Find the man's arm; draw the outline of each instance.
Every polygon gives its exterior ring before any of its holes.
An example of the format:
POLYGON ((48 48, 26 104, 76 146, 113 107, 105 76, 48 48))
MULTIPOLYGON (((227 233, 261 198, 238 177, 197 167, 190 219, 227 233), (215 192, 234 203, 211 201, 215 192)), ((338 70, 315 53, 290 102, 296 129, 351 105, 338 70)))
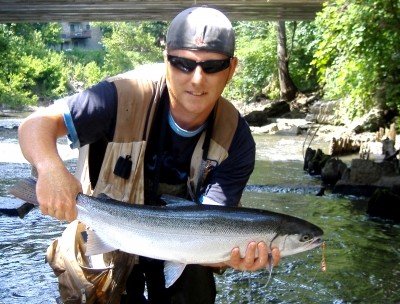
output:
POLYGON ((20 147, 24 156, 38 171, 38 179, 36 189, 41 211, 45 214, 61 219, 65 219, 71 221, 75 219, 77 215, 76 206, 76 197, 78 193, 82 191, 80 183, 66 168, 58 152, 56 143, 58 138, 67 134, 67 129, 65 125, 62 112, 55 104, 47 108, 42 109, 28 116, 20 125, 18 131, 20 147))

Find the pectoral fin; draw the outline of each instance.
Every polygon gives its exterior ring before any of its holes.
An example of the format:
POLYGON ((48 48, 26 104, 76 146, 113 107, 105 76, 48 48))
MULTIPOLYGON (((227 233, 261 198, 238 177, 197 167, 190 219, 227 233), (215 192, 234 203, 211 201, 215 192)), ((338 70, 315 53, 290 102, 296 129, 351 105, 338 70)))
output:
POLYGON ((118 249, 109 244, 98 236, 93 230, 88 230, 87 233, 88 237, 87 240, 86 249, 86 253, 84 253, 88 256, 100 254, 110 252, 115 250, 118 249))
POLYGON ((186 264, 173 262, 165 261, 164 266, 165 286, 167 288, 168 288, 174 284, 179 277, 180 277, 186 266, 186 264))

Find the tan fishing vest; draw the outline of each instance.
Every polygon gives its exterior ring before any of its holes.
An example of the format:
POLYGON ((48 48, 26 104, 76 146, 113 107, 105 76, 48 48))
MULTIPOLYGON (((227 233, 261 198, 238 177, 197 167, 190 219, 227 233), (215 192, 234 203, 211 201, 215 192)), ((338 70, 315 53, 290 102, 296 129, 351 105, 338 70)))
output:
MULTIPOLYGON (((156 108, 158 104, 165 81, 163 77, 156 86, 151 80, 135 79, 127 79, 113 78, 114 83, 117 89, 118 99, 118 107, 115 132, 113 140, 108 143, 96 186, 92 190, 88 170, 88 153, 90 145, 80 149, 76 175, 83 185, 83 190, 86 194, 98 196, 101 192, 114 199, 126 202, 140 204, 144 204, 144 159, 147 142, 156 108), (132 166, 128 180, 118 176, 113 173, 118 158, 131 156, 132 166)), ((201 136, 193 153, 190 168, 190 175, 187 183, 189 192, 194 197, 198 184, 204 182, 205 178, 211 167, 219 164, 227 158, 229 149, 238 124, 238 112, 234 106, 224 98, 220 98, 216 104, 213 131, 206 160, 202 160, 203 148, 206 130, 201 136)))

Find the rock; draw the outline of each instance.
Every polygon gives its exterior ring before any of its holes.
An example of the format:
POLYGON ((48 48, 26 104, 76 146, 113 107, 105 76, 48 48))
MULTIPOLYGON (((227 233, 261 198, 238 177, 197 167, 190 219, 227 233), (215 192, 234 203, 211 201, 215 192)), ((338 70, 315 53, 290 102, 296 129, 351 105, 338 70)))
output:
POLYGON ((268 117, 272 118, 276 118, 280 117, 285 114, 289 112, 290 112, 290 106, 288 102, 282 101, 271 102, 267 107, 265 107, 263 111, 268 117))
POLYGON ((313 104, 313 105, 309 107, 309 112, 306 116, 306 120, 309 121, 322 124, 330 124, 334 123, 337 119, 336 114, 336 109, 341 106, 340 105, 340 101, 318 101, 313 104))
POLYGON ((279 130, 278 125, 277 123, 272 123, 267 125, 259 127, 250 127, 251 132, 257 134, 271 134, 275 133, 279 130))
POLYGON ((395 147, 395 141, 388 138, 386 138, 386 139, 382 141, 382 153, 384 156, 384 160, 390 160, 395 159, 398 154, 399 154, 399 150, 396 150, 395 147))
POLYGON ((301 131, 299 127, 295 125, 293 125, 288 128, 280 129, 276 132, 276 134, 281 135, 291 135, 296 136, 301 134, 301 131))
POLYGON ((337 181, 341 179, 344 173, 347 169, 347 165, 342 161, 339 159, 331 157, 327 161, 324 167, 322 168, 321 173, 321 179, 324 184, 329 185, 334 185, 338 182, 337 181))
POLYGON ((329 155, 325 155, 320 149, 314 150, 310 148, 307 148, 306 150, 303 168, 306 171, 311 175, 321 175, 322 169, 325 165, 330 156, 329 155))
POLYGON ((380 126, 386 125, 386 121, 384 117, 384 111, 379 109, 372 109, 372 110, 368 112, 365 116, 361 118, 361 124, 363 127, 363 132, 375 132, 379 130, 380 126))
POLYGON ((270 122, 269 121, 268 117, 264 111, 254 111, 244 116, 245 119, 250 126, 254 126, 259 127, 266 125, 270 122))
POLYGON ((389 161, 385 161, 378 163, 371 160, 361 159, 352 159, 350 170, 348 168, 340 180, 335 185, 332 191, 334 193, 339 193, 347 195, 370 196, 373 194, 376 189, 391 189, 393 188, 400 189, 400 176, 398 172, 398 160, 389 161))
POLYGON ((350 181, 357 183, 365 184, 374 183, 380 179, 384 176, 397 176, 397 167, 394 163, 390 162, 383 162, 379 163, 368 160, 357 159, 353 159, 351 163, 350 181))
POLYGON ((353 139, 349 136, 345 136, 347 137, 341 137, 337 139, 333 137, 329 145, 329 154, 333 156, 337 156, 356 153, 360 150, 361 143, 359 140, 353 139))
POLYGON ((296 136, 302 133, 307 131, 310 126, 307 127, 305 124, 306 123, 304 119, 284 119, 280 118, 276 119, 272 118, 269 124, 260 127, 256 126, 250 126, 251 132, 257 134, 273 134, 289 136, 296 136))
POLYGON ((268 104, 266 106, 262 111, 258 110, 253 111, 246 115, 244 117, 250 126, 255 126, 260 127, 269 123, 270 121, 269 117, 270 118, 276 118, 281 116, 288 112, 290 112, 290 107, 288 103, 284 101, 279 101, 275 102, 271 102, 268 104))

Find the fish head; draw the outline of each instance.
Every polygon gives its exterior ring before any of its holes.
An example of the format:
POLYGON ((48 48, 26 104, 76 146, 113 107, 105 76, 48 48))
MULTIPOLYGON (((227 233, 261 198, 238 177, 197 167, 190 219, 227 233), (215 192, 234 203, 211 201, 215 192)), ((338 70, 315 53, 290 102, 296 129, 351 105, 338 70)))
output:
POLYGON ((309 250, 313 249, 319 246, 323 243, 322 237, 323 233, 323 230, 317 226, 305 221, 300 220, 294 222, 292 221, 288 223, 283 223, 281 231, 277 233, 275 237, 272 241, 270 247, 273 248, 275 247, 279 248, 281 257, 295 254, 309 250))

